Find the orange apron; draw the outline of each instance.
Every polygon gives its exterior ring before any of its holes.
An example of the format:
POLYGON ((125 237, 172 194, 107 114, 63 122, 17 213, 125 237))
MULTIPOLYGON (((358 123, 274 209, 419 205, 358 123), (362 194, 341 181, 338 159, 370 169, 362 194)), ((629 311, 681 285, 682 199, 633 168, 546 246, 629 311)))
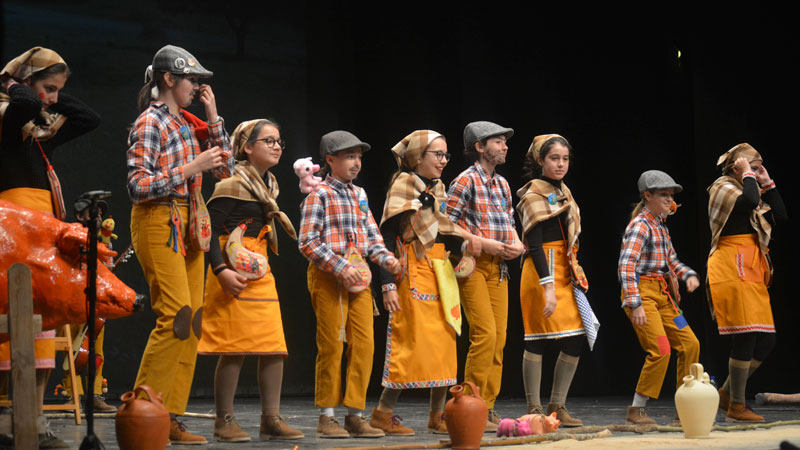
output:
MULTIPOLYGON (((48 213, 53 215, 52 199, 50 191, 46 190, 31 188, 15 188, 0 192, 0 199, 6 200, 13 203, 32 209, 48 213)), ((34 350, 35 360, 35 367, 38 369, 50 369, 55 368, 55 330, 48 330, 35 334, 34 350)), ((0 343, 0 371, 7 371, 11 370, 10 352, 10 342, 0 343)))
MULTIPOLYGON (((382 381, 382 386, 394 389, 425 388, 453 385, 457 383, 457 355, 455 331, 447 324, 439 298, 439 291, 434 271, 425 257, 417 258, 412 245, 406 243, 406 251, 408 255, 408 272, 397 288, 401 310, 390 314, 387 330, 386 349, 382 381)), ((425 253, 430 259, 441 259, 445 257, 444 244, 438 243, 425 253)))
MULTIPOLYGON (((274 277, 270 268, 265 276, 258 280, 248 282, 246 288, 236 297, 225 294, 210 266, 206 280, 202 320, 202 333, 198 348, 198 354, 259 355, 288 355, 283 330, 280 307, 274 277)), ((249 250, 267 255, 267 240, 245 236, 242 240, 243 246, 249 250)), ((224 249, 228 236, 219 237, 221 249, 224 249)))
POLYGON ((525 259, 521 277, 520 298, 525 340, 552 339, 586 334, 574 296, 571 278, 571 270, 563 240, 544 243, 543 250, 548 262, 550 272, 554 277, 557 304, 554 312, 549 318, 545 318, 543 312, 545 301, 544 287, 537 282, 540 278, 530 256, 525 259))
POLYGON ((754 332, 775 332, 769 296, 765 282, 769 277, 769 267, 765 257, 760 251, 756 234, 741 234, 720 237, 717 247, 708 260, 708 279, 720 335, 754 332))

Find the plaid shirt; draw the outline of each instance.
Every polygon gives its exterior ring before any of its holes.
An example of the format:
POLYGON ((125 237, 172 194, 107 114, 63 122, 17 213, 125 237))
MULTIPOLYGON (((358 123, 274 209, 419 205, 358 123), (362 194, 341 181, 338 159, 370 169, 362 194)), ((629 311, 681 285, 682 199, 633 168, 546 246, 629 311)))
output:
MULTIPOLYGON (((171 114, 166 104, 162 102, 155 102, 138 117, 131 130, 128 139, 127 163, 128 169, 128 192, 132 201, 137 204, 157 199, 172 198, 188 199, 189 186, 199 186, 202 182, 202 173, 194 174, 189 181, 184 176, 182 165, 189 163, 200 154, 200 146, 192 125, 188 124, 183 117, 176 117, 171 114), (189 132, 182 136, 182 127, 189 132)), ((235 163, 231 149, 230 140, 222 119, 209 125, 210 140, 221 146, 226 164, 212 171, 217 178, 226 178, 231 176, 235 163)))
POLYGON ((343 183, 329 175, 320 185, 305 198, 301 205, 301 221, 298 245, 300 252, 310 261, 317 265, 321 270, 339 275, 351 265, 343 257, 350 242, 354 244, 362 256, 367 256, 374 262, 382 266, 391 255, 387 249, 369 208, 367 197, 363 189, 350 183, 343 183))
POLYGON ((515 240, 514 233, 515 229, 514 214, 510 189, 507 182, 503 177, 496 173, 490 178, 480 164, 476 162, 451 182, 448 193, 447 212, 450 220, 473 234, 508 244, 512 244, 515 240))
POLYGON ((626 229, 623 239, 618 266, 618 277, 622 285, 622 289, 625 297, 622 306, 633 309, 641 305, 642 301, 639 294, 638 285, 639 276, 663 276, 669 269, 684 280, 697 275, 693 270, 679 261, 672 245, 668 230, 665 223, 661 220, 656 218, 647 208, 642 208, 641 212, 633 219, 626 229))

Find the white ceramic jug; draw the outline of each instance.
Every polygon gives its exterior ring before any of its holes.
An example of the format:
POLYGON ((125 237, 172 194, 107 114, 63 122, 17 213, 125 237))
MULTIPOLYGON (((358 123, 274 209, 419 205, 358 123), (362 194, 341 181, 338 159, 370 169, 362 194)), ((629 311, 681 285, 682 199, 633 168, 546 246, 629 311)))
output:
POLYGON ((678 388, 675 395, 675 403, 684 433, 686 438, 707 438, 713 426, 719 402, 719 395, 717 391, 710 383, 708 374, 703 372, 703 365, 696 363, 690 366, 690 375, 683 377, 683 385, 678 388))

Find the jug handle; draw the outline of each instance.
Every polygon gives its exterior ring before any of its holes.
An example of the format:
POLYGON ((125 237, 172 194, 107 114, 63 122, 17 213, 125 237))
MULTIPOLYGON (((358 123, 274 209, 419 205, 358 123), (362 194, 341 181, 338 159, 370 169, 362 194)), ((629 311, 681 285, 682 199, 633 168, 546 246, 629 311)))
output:
POLYGON ((696 380, 700 382, 704 381, 703 380, 703 377, 704 369, 701 363, 693 363, 690 367, 690 373, 694 378, 696 380))
POLYGON ((162 404, 162 398, 161 393, 156 394, 152 388, 148 385, 143 384, 136 388, 135 388, 134 392, 128 392, 121 397, 122 402, 127 400, 123 398, 129 394, 134 398, 138 398, 141 393, 144 392, 152 403, 162 404))
POLYGON ((473 395, 477 397, 482 399, 481 393, 480 392, 480 388, 472 382, 470 381, 464 381, 461 386, 465 385, 469 386, 471 388, 473 395))

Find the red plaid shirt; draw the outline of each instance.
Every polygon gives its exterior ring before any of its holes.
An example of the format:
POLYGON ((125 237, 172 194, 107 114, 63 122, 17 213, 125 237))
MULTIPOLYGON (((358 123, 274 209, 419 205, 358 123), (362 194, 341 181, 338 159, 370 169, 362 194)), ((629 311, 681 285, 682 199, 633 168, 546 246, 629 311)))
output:
POLYGON ((363 189, 350 183, 343 183, 329 175, 320 185, 305 198, 301 205, 301 221, 298 245, 300 252, 310 261, 317 265, 321 270, 339 275, 351 265, 342 257, 351 243, 356 247, 362 256, 367 256, 374 262, 383 266, 391 254, 385 247, 384 242, 369 208, 367 197, 363 189))
POLYGON ((496 173, 490 178, 480 164, 476 163, 464 171, 450 183, 448 194, 447 211, 450 220, 473 234, 509 244, 515 243, 515 230, 514 213, 509 185, 503 177, 496 173))
MULTIPOLYGON (((128 192, 132 201, 137 204, 156 199, 169 198, 188 198, 189 186, 201 185, 203 175, 199 172, 186 181, 182 166, 190 162, 200 154, 200 146, 193 126, 182 117, 176 117, 171 114, 166 104, 162 102, 155 102, 138 117, 131 130, 128 139, 127 163, 128 171, 128 192)), ((222 147, 225 164, 212 172, 217 178, 226 178, 231 175, 235 164, 231 149, 230 140, 222 119, 209 125, 209 140, 222 147)))
POLYGON ((641 305, 642 301, 638 289, 639 276, 662 276, 671 270, 685 281, 692 276, 696 276, 696 272, 679 261, 672 245, 668 230, 665 223, 661 220, 656 218, 647 208, 643 208, 627 227, 624 235, 618 265, 618 277, 622 285, 622 289, 625 297, 622 306, 633 309, 641 305))

